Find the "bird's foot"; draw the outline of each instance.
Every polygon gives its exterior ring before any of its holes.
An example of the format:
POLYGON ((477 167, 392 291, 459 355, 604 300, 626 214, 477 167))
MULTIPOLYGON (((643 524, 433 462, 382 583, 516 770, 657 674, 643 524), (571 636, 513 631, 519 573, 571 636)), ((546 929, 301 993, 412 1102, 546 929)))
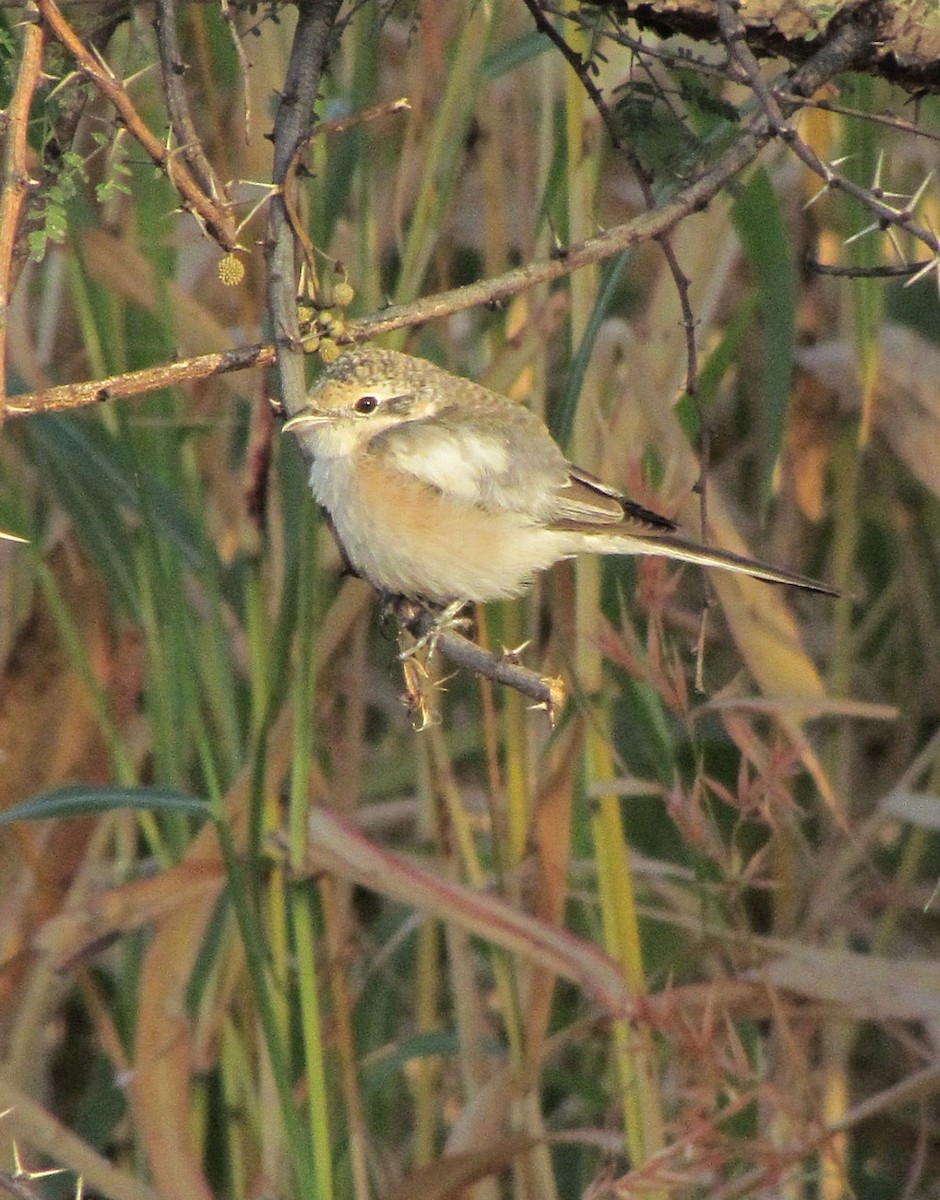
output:
POLYGON ((455 629, 463 633, 474 625, 471 617, 460 615, 467 602, 463 600, 455 600, 438 612, 424 608, 423 612, 416 613, 411 621, 402 621, 406 628, 420 628, 415 641, 410 645, 400 650, 399 658, 402 662, 425 650, 429 658, 434 654, 438 641, 443 634, 455 629))

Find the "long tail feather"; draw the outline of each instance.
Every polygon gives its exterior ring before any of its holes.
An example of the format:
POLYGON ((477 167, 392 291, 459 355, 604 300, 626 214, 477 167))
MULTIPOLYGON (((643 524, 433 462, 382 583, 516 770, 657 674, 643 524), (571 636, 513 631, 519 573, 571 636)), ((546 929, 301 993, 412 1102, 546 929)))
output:
POLYGON ((731 552, 712 548, 671 535, 616 534, 608 533, 587 535, 584 548, 607 554, 634 554, 659 555, 672 559, 722 569, 756 578, 771 583, 795 587, 817 593, 833 596, 841 595, 839 590, 817 580, 731 552))

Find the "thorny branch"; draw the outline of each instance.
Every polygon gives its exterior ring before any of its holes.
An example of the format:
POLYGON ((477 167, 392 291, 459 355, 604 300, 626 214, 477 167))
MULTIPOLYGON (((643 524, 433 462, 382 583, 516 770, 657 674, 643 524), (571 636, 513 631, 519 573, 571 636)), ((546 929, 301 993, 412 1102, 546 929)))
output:
MULTIPOLYGON (((818 197, 828 191, 842 191, 871 212, 875 221, 864 233, 899 228, 932 251, 927 263, 912 264, 908 273, 918 277, 931 271, 940 277, 940 240, 932 229, 914 220, 914 214, 923 192, 923 188, 901 208, 889 205, 878 185, 866 187, 855 182, 839 171, 835 165, 824 162, 788 122, 793 113, 807 106, 838 112, 848 111, 826 100, 812 99, 808 89, 787 86, 787 77, 772 85, 765 83, 755 55, 748 43, 739 5, 732 0, 722 0, 718 7, 720 34, 729 52, 734 75, 751 88, 769 124, 772 137, 780 137, 805 166, 823 181, 818 197)), ((877 3, 864 5, 842 17, 844 25, 869 26, 869 35, 858 48, 855 60, 832 71, 825 69, 826 47, 809 61, 823 67, 827 79, 850 66, 856 66, 878 41, 879 30, 875 27, 882 14, 877 3)), ((690 65, 684 58, 661 48, 652 47, 618 29, 607 28, 604 35, 634 50, 639 55, 660 57, 670 66, 690 65)), ((856 115, 870 121, 904 129, 910 133, 936 138, 936 134, 890 117, 874 114, 854 114, 849 111, 848 115, 856 115)), ((727 76, 729 71, 695 61, 695 68, 727 76)), ((836 30, 827 47, 835 47, 840 31, 836 30)), ((561 14, 577 21, 580 14, 561 14)))
POLYGON ((36 0, 37 7, 46 26, 72 57, 79 71, 86 76, 114 107, 121 122, 139 143, 151 159, 167 176, 179 194, 183 206, 193 213, 213 238, 227 251, 235 249, 237 243, 235 218, 227 205, 216 203, 202 188, 178 152, 171 149, 155 136, 139 115, 125 88, 104 63, 92 54, 65 19, 54 0, 36 0))
POLYGON ((41 73, 43 38, 42 27, 37 23, 35 6, 29 5, 22 22, 23 36, 22 57, 15 87, 6 116, 2 193, 0 197, 0 427, 4 421, 6 405, 6 339, 8 312, 14 284, 14 262, 21 215, 30 184, 27 166, 27 131, 31 103, 41 73))
MULTIPOLYGON (((767 115, 758 111, 744 125, 736 141, 694 181, 665 203, 583 241, 560 249, 547 259, 527 263, 494 277, 423 298, 407 305, 391 305, 373 314, 347 323, 350 341, 364 341, 401 328, 415 326, 481 305, 492 306, 536 285, 546 283, 664 233, 691 214, 704 208, 735 175, 751 163, 773 135, 767 115)), ((220 354, 216 353, 141 372, 133 372, 104 381, 65 385, 40 392, 20 395, 7 407, 10 416, 38 411, 60 411, 108 399, 137 394, 166 383, 166 373, 172 373, 173 382, 194 381, 248 366, 271 364, 275 354, 274 346, 257 344, 220 354)), ((795 106, 803 94, 811 94, 833 75, 847 69, 869 43, 872 31, 862 24, 848 22, 834 33, 831 40, 787 79, 786 86, 795 106)), ((278 300, 272 319, 282 316, 288 323, 274 326, 280 343, 290 345, 290 335, 296 320, 293 244, 283 204, 276 195, 271 210, 277 209, 285 260, 276 291, 278 300), (290 303, 285 299, 290 288, 290 303)), ((904 227, 936 253, 940 247, 934 234, 908 219, 904 227)), ((300 353, 284 354, 302 366, 300 353)), ((286 154, 282 171, 290 163, 290 154, 286 154)))
MULTIPOLYGON (((427 639, 434 649, 455 666, 509 687, 532 700, 535 707, 544 709, 553 726, 564 704, 565 692, 562 680, 542 675, 522 665, 513 653, 493 653, 450 628, 437 628, 437 614, 417 607, 409 600, 399 599, 393 611, 401 627, 407 629, 420 639, 427 639)), ((406 657, 403 661, 406 682, 409 686, 409 697, 415 708, 420 710, 422 719, 427 720, 426 697, 420 681, 408 669, 411 660, 406 657)))
POLYGON ((342 0, 300 0, 290 59, 274 127, 274 158, 272 180, 278 190, 272 197, 269 212, 269 240, 267 248, 267 296, 268 312, 273 331, 282 405, 289 415, 299 410, 305 395, 304 357, 299 345, 300 334, 296 298, 296 255, 295 242, 283 190, 288 181, 291 164, 311 133, 318 87, 326 57, 328 44, 342 0))
POLYGON ((842 190, 868 208, 877 220, 864 233, 901 228, 929 247, 933 251, 931 260, 908 272, 919 277, 932 271, 940 279, 940 242, 932 230, 918 226, 912 218, 923 193, 924 186, 901 209, 889 205, 876 181, 868 188, 855 183, 821 160, 816 153, 787 122, 787 116, 799 107, 799 101, 782 102, 775 90, 771 90, 763 79, 758 62, 748 46, 737 0, 718 0, 719 27, 730 56, 736 62, 776 135, 784 141, 805 166, 824 182, 815 199, 828 190, 842 190))
POLYGON ((197 184, 206 195, 217 201, 222 193, 213 169, 204 152, 201 141, 191 116, 183 79, 186 69, 178 40, 176 0, 159 0, 155 7, 156 17, 155 22, 164 93, 171 127, 177 142, 177 151, 186 162, 197 184))

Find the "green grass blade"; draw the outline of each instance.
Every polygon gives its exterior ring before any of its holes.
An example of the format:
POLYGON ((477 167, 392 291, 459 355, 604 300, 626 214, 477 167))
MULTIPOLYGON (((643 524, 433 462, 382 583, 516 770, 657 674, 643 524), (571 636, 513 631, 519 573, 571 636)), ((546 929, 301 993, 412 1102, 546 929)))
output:
POLYGON ((758 169, 752 175, 744 191, 733 206, 732 217, 743 248, 754 272, 764 321, 765 335, 764 373, 762 405, 765 419, 761 472, 764 503, 769 499, 774 472, 782 449, 790 397, 796 318, 796 279, 789 238, 778 199, 766 171, 758 169))

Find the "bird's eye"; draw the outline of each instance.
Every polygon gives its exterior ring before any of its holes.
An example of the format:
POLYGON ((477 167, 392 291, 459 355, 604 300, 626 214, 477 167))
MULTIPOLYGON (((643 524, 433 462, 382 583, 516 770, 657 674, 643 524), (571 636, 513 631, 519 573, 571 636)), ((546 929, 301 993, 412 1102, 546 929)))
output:
POLYGON ((354 405, 355 412, 362 415, 367 415, 375 410, 379 402, 377 397, 370 394, 361 396, 357 399, 354 405))

